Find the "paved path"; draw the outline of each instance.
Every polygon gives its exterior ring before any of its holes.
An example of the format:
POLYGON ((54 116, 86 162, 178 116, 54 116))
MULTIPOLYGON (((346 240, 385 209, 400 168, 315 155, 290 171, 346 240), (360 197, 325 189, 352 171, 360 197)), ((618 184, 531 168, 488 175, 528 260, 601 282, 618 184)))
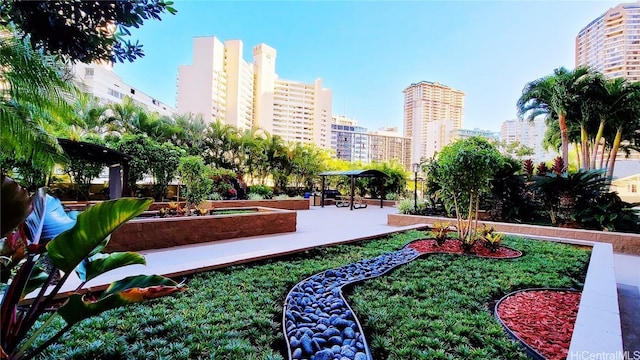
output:
POLYGON ((614 254, 614 262, 619 302, 620 317, 623 339, 623 349, 633 356, 634 352, 640 353, 640 256, 621 254, 614 254))
MULTIPOLYGON (((297 212, 297 231, 292 233, 258 236, 156 250, 138 251, 147 259, 147 266, 134 265, 112 271, 90 281, 86 287, 101 288, 113 281, 128 276, 142 274, 156 274, 177 277, 199 271, 203 271, 226 266, 280 255, 293 253, 322 246, 353 241, 382 235, 408 229, 423 227, 425 225, 415 225, 403 227, 387 226, 387 214, 397 213, 397 209, 389 207, 382 208, 375 206, 354 210, 332 206, 323 207, 315 207, 297 212)), ((60 292, 74 290, 78 285, 77 279, 70 278, 60 292)))

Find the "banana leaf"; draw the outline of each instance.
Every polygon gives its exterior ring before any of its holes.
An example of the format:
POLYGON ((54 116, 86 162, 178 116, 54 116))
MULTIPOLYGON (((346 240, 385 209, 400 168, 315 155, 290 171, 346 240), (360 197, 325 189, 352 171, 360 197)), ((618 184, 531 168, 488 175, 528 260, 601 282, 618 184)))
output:
POLYGON ((106 244, 105 239, 122 224, 140 214, 149 207, 153 199, 144 199, 123 198, 115 200, 106 201, 91 207, 78 215, 76 224, 69 230, 59 235, 47 244, 47 252, 53 264, 64 272, 69 272, 75 269, 84 259, 101 250, 106 244))
POLYGON ((172 280, 161 276, 153 275, 150 276, 142 275, 130 277, 112 283, 110 287, 102 294, 100 298, 94 301, 87 299, 86 295, 76 294, 70 296, 67 302, 57 312, 65 321, 69 326, 75 324, 85 319, 99 314, 105 311, 120 307, 121 306, 168 295, 185 289, 172 280))
POLYGON ((100 253, 92 256, 82 261, 75 269, 77 275, 82 282, 86 282, 104 273, 117 268, 129 265, 138 264, 146 265, 146 259, 141 255, 134 252, 115 252, 117 253, 104 254, 100 253))

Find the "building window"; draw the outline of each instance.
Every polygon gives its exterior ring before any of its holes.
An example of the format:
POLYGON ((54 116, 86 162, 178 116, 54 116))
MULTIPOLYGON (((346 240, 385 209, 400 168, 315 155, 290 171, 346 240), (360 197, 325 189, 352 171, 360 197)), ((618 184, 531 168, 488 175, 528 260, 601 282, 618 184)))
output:
POLYGON ((639 192, 637 190, 637 184, 630 184, 629 188, 631 193, 635 193, 639 192))
POLYGON ((130 91, 131 94, 135 94, 135 92, 136 94, 135 89, 131 88, 130 91))

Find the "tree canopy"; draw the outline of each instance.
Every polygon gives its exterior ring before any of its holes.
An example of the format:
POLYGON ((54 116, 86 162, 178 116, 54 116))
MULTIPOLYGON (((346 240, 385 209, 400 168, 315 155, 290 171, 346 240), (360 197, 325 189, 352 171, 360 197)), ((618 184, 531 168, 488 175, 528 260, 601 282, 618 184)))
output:
POLYGON ((23 36, 27 36, 34 49, 41 49, 50 54, 59 56, 66 60, 77 60, 87 63, 94 61, 132 61, 144 55, 141 44, 137 41, 133 42, 125 37, 131 35, 129 28, 137 28, 150 19, 161 20, 160 15, 165 12, 172 14, 178 12, 172 7, 173 1, 157 0, 99 1, 68 0, 64 1, 3 1, 0 5, 0 26, 12 25, 19 29, 23 36))

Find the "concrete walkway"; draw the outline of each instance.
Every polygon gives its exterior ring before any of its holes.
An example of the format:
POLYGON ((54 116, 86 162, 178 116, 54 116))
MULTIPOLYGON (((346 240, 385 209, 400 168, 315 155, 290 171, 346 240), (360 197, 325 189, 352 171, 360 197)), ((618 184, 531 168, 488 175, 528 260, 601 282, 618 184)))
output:
POLYGON ((623 349, 633 356, 633 354, 640 354, 640 256, 621 254, 614 254, 614 262, 617 286, 623 344, 623 349))
MULTIPOLYGON (((143 274, 157 274, 175 278, 183 275, 276 256, 294 253, 321 246, 350 242, 414 228, 420 228, 424 225, 415 225, 403 227, 387 226, 387 213, 397 213, 397 208, 373 206, 365 208, 353 210, 333 206, 315 207, 297 212, 297 232, 260 236, 154 250, 138 251, 146 257, 147 265, 133 265, 111 271, 90 281, 86 286, 94 290, 103 288, 110 283, 128 276, 143 274)), ((63 292, 75 290, 79 284, 79 279, 70 277, 61 290, 63 292)))

